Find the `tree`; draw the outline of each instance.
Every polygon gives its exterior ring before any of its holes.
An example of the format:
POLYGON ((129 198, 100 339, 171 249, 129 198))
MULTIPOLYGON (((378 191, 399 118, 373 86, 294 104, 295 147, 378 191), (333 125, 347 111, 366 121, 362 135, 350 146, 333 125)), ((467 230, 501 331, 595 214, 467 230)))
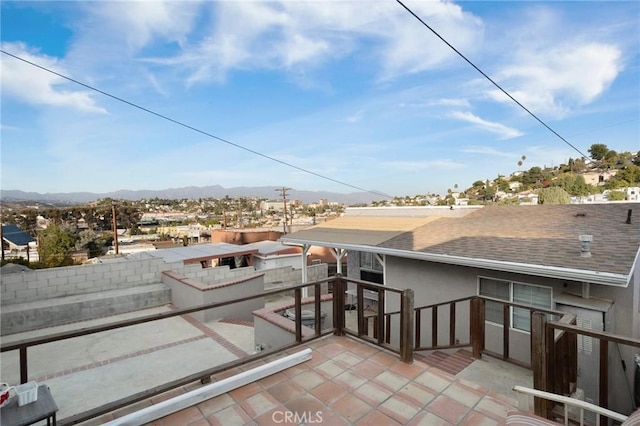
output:
POLYGON ((559 187, 549 187, 538 190, 538 204, 570 204, 570 197, 568 193, 563 189, 559 187))
POLYGON ((626 198, 626 193, 623 191, 616 190, 609 192, 608 199, 610 201, 624 201, 626 198))
POLYGON ((616 178, 627 182, 631 184, 635 184, 640 183, 640 166, 632 164, 625 167, 616 174, 616 178))
POLYGON ((39 233, 39 237, 38 250, 41 263, 46 267, 51 267, 68 266, 74 264, 71 254, 75 248, 76 238, 69 229, 60 225, 54 224, 39 233))
POLYGON ((606 156, 609 150, 606 144, 603 144, 600 143, 596 144, 592 144, 588 151, 590 154, 592 159, 598 161, 599 161, 603 160, 606 156))

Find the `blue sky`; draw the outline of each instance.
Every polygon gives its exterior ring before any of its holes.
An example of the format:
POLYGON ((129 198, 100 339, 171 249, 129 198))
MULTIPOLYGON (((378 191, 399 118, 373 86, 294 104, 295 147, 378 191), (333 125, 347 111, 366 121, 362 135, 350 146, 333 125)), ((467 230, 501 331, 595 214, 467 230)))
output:
MULTIPOLYGON (((522 154, 527 158, 523 167, 556 165, 581 156, 513 103, 394 1, 236 1, 147 1, 93 1, 1 1, 2 50, 246 148, 350 185, 393 195, 443 193, 456 184, 463 189, 475 181, 513 173, 522 154)), ((1 188, 42 192, 105 192, 123 189, 161 189, 188 186, 285 186, 301 190, 324 190, 346 193, 355 189, 294 169, 166 121, 0 53, 1 75, 1 188)), ((636 1, 544 2, 522 1, 407 1, 406 5, 499 84, 584 154, 593 143, 605 143, 611 150, 636 152, 640 150, 640 3, 636 1)))

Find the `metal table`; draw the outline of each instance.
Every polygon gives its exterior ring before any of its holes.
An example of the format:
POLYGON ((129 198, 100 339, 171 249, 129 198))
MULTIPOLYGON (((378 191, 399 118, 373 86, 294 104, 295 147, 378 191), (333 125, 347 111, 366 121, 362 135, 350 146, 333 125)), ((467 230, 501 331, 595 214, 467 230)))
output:
POLYGON ((9 403, 0 409, 0 419, 3 426, 21 426, 30 425, 39 421, 47 419, 47 426, 56 425, 56 414, 58 408, 51 394, 49 387, 45 385, 40 385, 37 390, 38 394, 36 401, 19 407, 17 397, 11 398, 9 403))

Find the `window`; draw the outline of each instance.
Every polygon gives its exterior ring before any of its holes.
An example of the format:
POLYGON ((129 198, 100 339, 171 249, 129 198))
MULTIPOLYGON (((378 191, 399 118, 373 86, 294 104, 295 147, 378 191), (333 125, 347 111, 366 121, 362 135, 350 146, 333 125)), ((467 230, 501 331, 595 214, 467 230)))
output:
POLYGON ((372 253, 368 252, 360 252, 360 279, 364 281, 375 282, 373 283, 383 284, 383 266, 378 260, 376 255, 372 253))
MULTIPOLYGON (((505 281, 495 280, 483 278, 480 278, 480 282, 479 295, 507 301, 510 301, 510 283, 505 281)), ((485 319, 488 321, 503 325, 503 305, 497 302, 486 301, 485 306, 485 319)))
MULTIPOLYGON (((552 289, 550 288, 487 278, 479 278, 479 295, 512 302, 529 306, 550 309, 552 305, 552 289)), ((510 312, 511 322, 510 326, 515 329, 530 332, 530 311, 527 309, 513 307, 510 312)), ((498 324, 503 325, 503 305, 497 302, 487 301, 485 305, 485 320, 498 324)))

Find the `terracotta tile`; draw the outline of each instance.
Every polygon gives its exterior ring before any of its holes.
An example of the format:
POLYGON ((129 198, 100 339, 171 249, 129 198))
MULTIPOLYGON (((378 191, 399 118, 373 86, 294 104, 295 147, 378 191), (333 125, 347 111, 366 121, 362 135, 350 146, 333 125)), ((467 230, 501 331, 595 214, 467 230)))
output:
POLYGON ((361 418, 373 410, 371 406, 353 395, 347 395, 331 405, 332 407, 349 422, 354 422, 361 418))
POLYGON ((274 385, 282 382, 289 379, 288 378, 288 377, 281 372, 280 372, 273 374, 262 379, 257 382, 262 386, 262 387, 266 389, 274 385))
POLYGON ((326 381, 326 379, 315 372, 310 370, 297 375, 290 380, 290 382, 293 382, 299 385, 303 388, 307 390, 312 389, 326 381))
POLYGON ((329 379, 331 379, 345 371, 344 367, 337 363, 331 360, 329 360, 321 364, 314 368, 313 370, 329 379))
POLYGON ((207 420, 203 418, 192 423, 190 423, 186 426, 210 426, 210 424, 207 420))
POLYGON ((384 366, 389 367, 397 362, 401 362, 397 356, 392 355, 385 352, 379 352, 372 355, 368 359, 384 366))
POLYGON ((410 421, 407 424, 407 426, 453 426, 452 424, 430 412, 426 411, 421 411, 410 421))
POLYGON ((468 407, 446 396, 438 396, 438 397, 426 407, 428 411, 433 413, 451 423, 456 424, 470 411, 468 407))
POLYGON ((518 406, 518 402, 517 399, 500 393, 493 391, 489 391, 488 395, 502 402, 515 408, 519 407, 518 406))
POLYGON ((333 357, 332 360, 338 362, 348 368, 362 361, 362 358, 348 351, 345 351, 333 357))
POLYGON ((228 393, 232 396, 236 402, 241 402, 245 400, 249 397, 261 391, 262 391, 262 387, 258 384, 254 382, 233 390, 228 393))
POLYGON ((361 376, 353 372, 349 371, 346 371, 341 374, 337 376, 333 379, 334 383, 339 385, 350 391, 352 391, 364 384, 367 380, 361 376))
POLYGON ((465 417, 459 425, 464 426, 499 426, 505 422, 499 422, 476 411, 472 411, 465 417))
POLYGON ((477 383, 462 379, 456 379, 457 382, 462 384, 468 387, 476 390, 481 393, 485 394, 489 392, 489 389, 482 385, 477 383))
POLYGON ((389 370, 397 374, 407 378, 412 379, 416 377, 427 370, 421 366, 414 364, 408 364, 403 362, 399 362, 389 367, 389 370))
POLYGON ((292 412, 297 413, 301 415, 304 413, 313 412, 311 413, 322 412, 326 408, 325 404, 320 401, 316 398, 311 395, 307 394, 283 404, 286 409, 292 412))
POLYGON ((296 384, 291 381, 287 381, 278 384, 271 387, 267 390, 275 399, 281 402, 285 402, 289 401, 298 397, 306 391, 303 388, 296 384))
POLYGON ((330 358, 332 358, 337 355, 338 355, 344 351, 344 348, 339 345, 340 344, 334 343, 328 343, 317 348, 316 351, 320 352, 330 358))
POLYGON ((514 409, 514 407, 503 402, 502 401, 490 396, 486 396, 480 400, 480 401, 474 408, 475 410, 492 418, 498 421, 504 421, 506 418, 507 412, 514 409))
POLYGON ((284 425, 291 424, 296 424, 292 421, 286 421, 292 419, 293 414, 280 404, 279 406, 253 419, 258 425, 263 426, 271 426, 280 424, 284 425))
POLYGON ((384 387, 373 381, 365 383, 354 391, 354 395, 358 396, 358 397, 372 406, 376 407, 393 395, 392 391, 384 387))
POLYGON ((309 366, 308 368, 304 363, 302 364, 298 364, 287 369, 282 371, 283 374, 290 378, 295 376, 301 373, 309 370, 309 366))
POLYGON ((368 358, 381 351, 379 348, 366 343, 367 342, 360 342, 356 341, 351 338, 346 338, 344 342, 340 344, 358 356, 362 358, 368 358))
POLYGON ((196 405, 204 415, 206 417, 230 406, 236 404, 235 400, 228 394, 226 393, 207 400, 196 405))
POLYGON ((421 407, 425 406, 433 400, 437 395, 434 391, 427 388, 426 387, 414 382, 409 382, 395 394, 421 407))
POLYGON ((204 418, 203 414, 194 406, 192 406, 162 418, 163 419, 159 419, 161 425, 176 425, 174 426, 182 425, 186 425, 195 422, 204 418))
POLYGON ((368 379, 372 379, 377 376, 385 370, 385 367, 377 363, 368 360, 364 360, 356 364, 350 369, 355 372, 368 379))
POLYGON ((211 425, 218 426, 239 426, 252 423, 251 417, 238 405, 234 405, 218 412, 208 417, 207 419, 211 425))
POLYGON ((409 379, 399 375, 387 370, 377 376, 374 380, 375 381, 383 386, 388 388, 394 391, 394 392, 399 390, 409 382, 409 379))
POLYGON ((441 374, 434 373, 433 369, 428 370, 428 371, 423 373, 414 379, 415 382, 425 386, 433 390, 438 393, 444 391, 452 382, 443 377, 441 374))
POLYGON ((246 413, 252 418, 254 418, 274 408, 279 405, 279 401, 278 401, 267 391, 263 391, 254 395, 239 403, 246 413))
POLYGON ((310 390, 310 393, 320 400, 322 402, 326 404, 330 404, 340 398, 347 393, 346 389, 336 384, 331 381, 326 381, 326 382, 310 390))
POLYGON ((420 411, 421 407, 412 403, 407 400, 394 395, 388 399, 378 407, 378 410, 397 421, 403 424, 407 423, 411 419, 420 411))
POLYGON ((329 359, 328 357, 320 352, 316 351, 312 353, 312 358, 305 362, 306 365, 310 367, 314 367, 321 364, 329 359))
POLYGON ((399 423, 390 418, 379 411, 373 411, 359 420, 356 424, 358 426, 390 426, 399 425, 402 423, 399 423))
POLYGON ((319 425, 336 426, 351 426, 351 423, 346 420, 337 412, 331 408, 325 407, 319 414, 321 417, 321 421, 317 422, 319 425))
POLYGON ((453 382, 446 390, 441 393, 469 407, 475 406, 478 402, 484 395, 480 392, 474 389, 470 388, 463 384, 458 382, 453 382))

